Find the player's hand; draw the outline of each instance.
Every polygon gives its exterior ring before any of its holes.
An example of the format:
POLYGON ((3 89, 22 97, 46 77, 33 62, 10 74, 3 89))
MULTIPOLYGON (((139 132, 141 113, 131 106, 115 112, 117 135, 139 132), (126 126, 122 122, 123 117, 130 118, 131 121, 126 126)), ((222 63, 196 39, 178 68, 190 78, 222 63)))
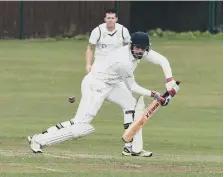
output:
POLYGON ((91 70, 92 66, 90 65, 86 65, 86 73, 89 73, 91 70))
POLYGON ((161 106, 166 106, 170 103, 171 97, 170 95, 164 98, 166 100, 164 101, 161 102, 161 106))
POLYGON ((180 88, 179 87, 176 83, 176 81, 172 80, 166 83, 166 88, 169 93, 170 96, 172 97, 178 92, 180 88))
POLYGON ((156 100, 160 102, 164 102, 165 100, 166 99, 162 97, 159 92, 152 91, 151 96, 152 98, 153 96, 155 101, 156 100))

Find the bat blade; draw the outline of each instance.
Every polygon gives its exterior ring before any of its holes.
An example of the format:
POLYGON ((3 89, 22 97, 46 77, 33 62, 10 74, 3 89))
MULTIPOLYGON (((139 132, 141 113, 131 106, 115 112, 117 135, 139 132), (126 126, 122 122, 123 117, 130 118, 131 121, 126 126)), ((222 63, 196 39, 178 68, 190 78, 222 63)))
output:
POLYGON ((148 119, 150 119, 154 113, 158 110, 161 105, 160 104, 157 100, 154 100, 146 109, 139 119, 137 119, 127 128, 122 137, 123 141, 127 143, 132 141, 133 139, 133 138, 138 131, 147 123, 148 119))

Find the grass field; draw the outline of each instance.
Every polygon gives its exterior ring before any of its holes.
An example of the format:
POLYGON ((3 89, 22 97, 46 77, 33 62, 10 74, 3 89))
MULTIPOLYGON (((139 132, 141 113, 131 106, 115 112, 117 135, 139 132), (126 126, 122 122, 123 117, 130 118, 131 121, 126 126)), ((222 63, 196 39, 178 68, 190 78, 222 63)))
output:
MULTIPOLYGON (((97 130, 94 134, 76 141, 69 141, 43 149, 45 154, 37 155, 32 153, 27 142, 26 136, 41 132, 50 126, 63 121, 71 119, 75 113, 80 97, 80 83, 85 74, 84 67, 84 55, 87 41, 43 41, 39 40, 21 41, 0 41, 0 101, 0 177, 126 177, 208 177, 222 177, 222 55, 222 41, 201 40, 197 41, 170 41, 153 39, 153 49, 168 57, 173 70, 174 77, 182 81, 181 90, 169 106, 159 110, 144 128, 144 148, 154 153, 152 158, 122 157, 121 152, 123 148, 121 137, 123 133, 123 117, 121 109, 117 106, 106 101, 92 123, 97 130), (76 95, 77 103, 69 104, 67 98, 72 95, 76 95)), ((162 92, 164 88, 164 76, 159 66, 142 61, 136 71, 136 79, 140 85, 162 92)), ((147 104, 152 100, 146 99, 147 104)))

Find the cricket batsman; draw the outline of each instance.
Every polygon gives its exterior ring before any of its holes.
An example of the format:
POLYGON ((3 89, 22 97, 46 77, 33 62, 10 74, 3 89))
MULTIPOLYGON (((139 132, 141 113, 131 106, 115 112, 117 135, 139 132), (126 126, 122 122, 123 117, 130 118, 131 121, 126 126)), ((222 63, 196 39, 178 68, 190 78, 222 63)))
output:
MULTIPOLYGON (((87 48, 86 53, 86 71, 87 73, 91 71, 91 69, 94 71, 101 67, 102 62, 110 52, 123 46, 129 43, 130 39, 130 35, 128 29, 123 26, 117 22, 118 18, 114 9, 110 9, 106 11, 104 20, 105 22, 94 29, 91 34, 87 48), (93 53, 95 49, 94 61, 92 65, 93 53)), ((124 82, 119 82, 113 88, 109 95, 105 99, 109 101, 118 105, 122 108, 124 116, 124 129, 127 129, 130 124, 143 112, 145 108, 144 100, 141 96, 137 100, 133 96, 131 91, 127 88, 124 82)), ((171 69, 169 63, 166 58, 161 55, 153 50, 149 49, 148 54, 142 58, 148 61, 155 64, 159 64, 162 68, 165 76, 167 80, 169 89, 172 90, 172 87, 178 88, 173 79, 171 69)), ((143 146, 142 129, 135 136, 132 143, 125 143, 122 155, 129 156, 131 155, 136 156, 148 157, 152 156, 152 152, 147 151, 143 150, 143 146)), ((141 60, 137 60, 134 64, 134 69, 136 68, 140 61, 141 60)), ((170 97, 167 100, 166 106, 169 103, 170 97)))
MULTIPOLYGON (((174 96, 179 89, 172 77, 171 69, 170 69, 168 61, 160 55, 150 50, 150 44, 148 34, 141 32, 135 32, 132 36, 129 44, 110 53, 101 62, 101 67, 92 67, 91 70, 84 78, 81 85, 81 89, 82 97, 77 112, 72 120, 63 122, 51 127, 42 133, 33 135, 30 141, 31 150, 35 153, 42 152, 42 148, 51 145, 71 139, 77 139, 89 135, 95 131, 94 127, 90 124, 93 119, 102 105, 104 100, 109 96, 120 83, 125 83, 123 89, 128 89, 125 91, 129 93, 133 92, 143 96, 153 97, 159 101, 160 101, 162 106, 167 105, 170 98, 166 97, 165 100, 161 97, 159 93, 143 88, 136 83, 133 72, 141 59, 145 59, 156 64, 160 64, 166 74, 168 81, 166 85, 171 96, 174 96), (157 58, 151 57, 155 55, 157 58)), ((134 107, 128 106, 129 111, 125 113, 125 126, 127 126, 136 118, 134 107)), ((130 155, 148 157, 152 155, 152 152, 145 151, 137 145, 135 146, 141 150, 135 153, 131 148, 129 154, 130 155)), ((134 103, 139 105, 138 101, 134 103)), ((122 100, 122 97, 118 98, 122 100)))

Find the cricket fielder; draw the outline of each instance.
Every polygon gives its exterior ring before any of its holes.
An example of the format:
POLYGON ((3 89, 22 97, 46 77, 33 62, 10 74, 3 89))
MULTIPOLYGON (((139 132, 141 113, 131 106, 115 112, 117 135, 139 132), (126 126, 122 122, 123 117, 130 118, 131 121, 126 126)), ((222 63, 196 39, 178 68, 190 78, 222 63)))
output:
MULTIPOLYGON (((119 83, 123 82, 128 90, 128 91, 136 93, 140 95, 146 96, 153 97, 159 101, 164 100, 161 103, 162 106, 167 104, 167 98, 162 99, 159 93, 144 88, 139 86, 136 82, 133 73, 136 66, 140 59, 148 55, 149 51, 149 39, 148 35, 142 32, 137 32, 132 35, 130 44, 116 50, 110 53, 101 63, 101 67, 92 68, 91 71, 84 78, 81 85, 81 89, 82 97, 78 109, 74 118, 69 121, 67 121, 60 123, 55 126, 51 127, 44 132, 39 134, 36 134, 32 136, 30 145, 31 149, 34 153, 42 152, 43 147, 51 145, 71 139, 75 139, 83 137, 88 135, 94 132, 95 130, 91 124, 90 124, 93 119, 102 105, 104 100, 109 96, 119 83)), ((138 156, 151 156, 153 153, 141 150, 140 152, 135 154, 132 152, 130 153, 138 156)), ((126 113, 126 120, 133 121, 134 115, 134 110, 132 114, 126 113)), ((177 91, 176 87, 172 87, 172 93, 178 92, 177 91)), ((131 107, 128 109, 132 109, 131 107)))
POLYGON ((104 19, 105 23, 103 23, 98 26, 92 30, 89 40, 89 43, 86 50, 86 58, 85 56, 86 64, 86 73, 90 72, 92 67, 100 67, 101 63, 101 61, 105 59, 109 52, 124 46, 125 45, 129 43, 130 39, 130 35, 128 29, 122 25, 118 23, 117 24, 118 18, 115 9, 109 9, 105 12, 105 16, 104 19), (92 65, 92 59, 94 58, 94 61, 92 65), (95 49, 95 54, 94 52, 95 49), (94 57, 93 56, 94 53, 94 57))

